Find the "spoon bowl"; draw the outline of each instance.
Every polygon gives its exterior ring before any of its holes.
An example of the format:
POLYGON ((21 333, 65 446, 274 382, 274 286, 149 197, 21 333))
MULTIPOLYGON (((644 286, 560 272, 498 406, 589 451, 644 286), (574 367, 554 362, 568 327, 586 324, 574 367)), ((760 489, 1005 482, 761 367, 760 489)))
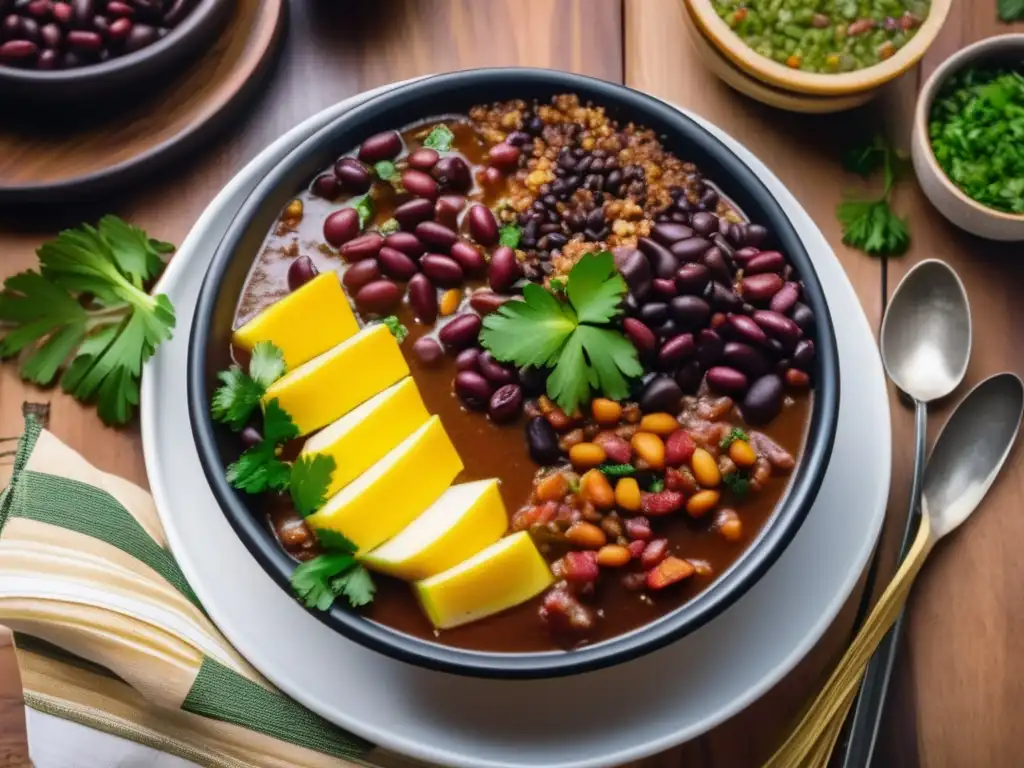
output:
POLYGON ((986 379, 971 390, 956 409, 940 433, 926 467, 922 500, 924 514, 932 520, 932 536, 937 540, 948 534, 967 519, 988 491, 1004 463, 1016 439, 1024 410, 1024 383, 1013 373, 1001 373, 986 379))
POLYGON ((963 285, 956 273, 944 262, 933 259, 920 262, 908 272, 894 292, 884 318, 880 335, 881 354, 886 371, 897 387, 918 402, 926 403, 945 397, 955 389, 965 374, 971 350, 971 319, 968 299, 963 285))

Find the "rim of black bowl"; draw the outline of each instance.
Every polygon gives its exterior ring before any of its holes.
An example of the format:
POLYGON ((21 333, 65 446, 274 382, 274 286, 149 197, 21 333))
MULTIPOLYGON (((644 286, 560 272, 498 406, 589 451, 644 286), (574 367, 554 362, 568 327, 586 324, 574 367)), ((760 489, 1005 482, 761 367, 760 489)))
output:
MULTIPOLYGON (((627 87, 583 76, 542 69, 499 68, 466 71, 432 77, 393 89, 350 110, 303 142, 266 175, 240 209, 215 254, 203 281, 189 342, 187 381, 190 419, 201 464, 219 504, 247 548, 280 586, 290 593, 289 578, 297 563, 281 548, 263 522, 226 481, 217 432, 208 412, 215 372, 210 369, 209 333, 225 275, 248 274, 265 238, 286 203, 337 156, 382 130, 399 129, 419 119, 466 111, 471 105, 513 98, 546 98, 558 93, 574 93, 606 108, 612 117, 623 116, 656 131, 669 149, 692 162, 746 213, 761 211, 759 222, 767 225, 805 283, 805 301, 813 309, 816 321, 817 385, 805 447, 787 492, 762 530, 737 561, 702 592, 674 611, 628 633, 577 650, 528 653, 505 653, 464 650, 424 640, 381 625, 337 604, 328 612, 310 611, 322 622, 359 644, 408 663, 451 673, 494 678, 533 678, 562 676, 610 666, 647 654, 694 631, 730 606, 766 572, 794 537, 815 499, 831 454, 839 408, 839 363, 832 320, 812 260, 786 213, 753 171, 712 134, 670 105, 627 87)), ((235 295, 231 305, 232 314, 239 298, 235 295)), ((228 439, 226 427, 219 439, 228 439)))
POLYGON ((107 77, 123 71, 133 69, 161 56, 209 23, 210 18, 218 14, 224 6, 232 6, 237 0, 200 0, 199 4, 176 26, 170 29, 162 39, 129 54, 108 59, 107 61, 69 69, 51 70, 24 69, 16 67, 0 67, 0 81, 4 79, 24 85, 34 84, 44 87, 56 84, 67 84, 93 77, 107 77))

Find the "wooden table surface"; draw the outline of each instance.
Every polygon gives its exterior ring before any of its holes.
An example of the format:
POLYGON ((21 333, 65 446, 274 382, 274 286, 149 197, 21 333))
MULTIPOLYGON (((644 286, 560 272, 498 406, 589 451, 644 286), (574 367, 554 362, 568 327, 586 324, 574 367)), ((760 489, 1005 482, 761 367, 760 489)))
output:
MULTIPOLYGON (((959 271, 972 301, 975 339, 968 379, 953 401, 981 378, 1004 369, 1024 374, 1024 356, 1012 353, 1024 324, 1024 308, 1017 296, 1024 272, 1010 247, 994 246, 957 231, 929 206, 912 179, 899 185, 895 207, 909 217, 914 243, 909 255, 885 262, 844 247, 832 209, 856 180, 842 172, 837 157, 848 140, 885 127, 899 145, 908 146, 909 118, 918 84, 949 54, 971 41, 1013 29, 996 22, 996 0, 954 0, 948 23, 922 64, 873 105, 842 116, 802 117, 771 110, 733 93, 703 69, 687 43, 680 0, 379 0, 368 4, 317 0, 293 0, 291 25, 279 68, 247 118, 190 162, 91 208, 0 212, 0 278, 33 265, 35 247, 62 227, 112 211, 165 240, 180 242, 213 195, 248 160, 285 130, 330 104, 371 87, 413 75, 472 67, 515 64, 566 69, 620 82, 679 103, 714 121, 752 149, 790 188, 829 238, 875 327, 879 324, 885 298, 915 261, 938 256, 959 271)), ((911 601, 911 620, 887 714, 878 766, 1019 766, 1024 752, 1024 655, 1020 639, 1024 632, 1024 559, 1017 554, 1024 535, 1024 461, 1018 451, 977 516, 936 552, 911 601)), ((757 766, 773 750, 791 719, 847 643, 860 595, 856 593, 816 650, 783 683, 745 711, 711 733, 642 766, 757 766)), ((137 426, 117 431, 103 427, 94 413, 60 393, 24 387, 10 365, 0 370, 0 437, 19 433, 23 401, 51 402, 51 429, 99 467, 146 484, 137 426)), ((893 396, 894 470, 889 519, 880 547, 889 569, 902 532, 911 459, 912 417, 893 396)), ((27 765, 18 681, 7 640, 0 630, 0 768, 27 765)), ((953 404, 945 403, 934 409, 930 424, 933 437, 953 404)))

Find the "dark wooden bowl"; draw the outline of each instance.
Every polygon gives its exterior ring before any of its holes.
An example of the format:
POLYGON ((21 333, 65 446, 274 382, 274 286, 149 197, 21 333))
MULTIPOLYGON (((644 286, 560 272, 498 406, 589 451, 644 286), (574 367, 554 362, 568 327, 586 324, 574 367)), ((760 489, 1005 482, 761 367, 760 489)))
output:
MULTIPOLYGON (((100 63, 71 69, 42 71, 0 65, 0 98, 5 99, 5 107, 17 108, 6 100, 13 100, 33 107, 50 104, 66 105, 70 103, 97 108, 108 108, 117 102, 128 103, 134 95, 150 92, 168 78, 177 73, 211 45, 232 15, 235 0, 199 0, 196 7, 162 39, 135 52, 100 63)), ((246 30, 237 30, 236 34, 246 34, 246 30)))

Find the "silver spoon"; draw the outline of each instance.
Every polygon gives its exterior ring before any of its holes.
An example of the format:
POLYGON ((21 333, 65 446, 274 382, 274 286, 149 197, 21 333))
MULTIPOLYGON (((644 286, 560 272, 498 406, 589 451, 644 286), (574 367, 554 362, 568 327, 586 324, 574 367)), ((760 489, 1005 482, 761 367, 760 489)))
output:
POLYGON ((836 735, 872 653, 898 618, 916 577, 936 543, 961 525, 978 506, 998 475, 1016 440, 1024 410, 1024 384, 1014 374, 1002 373, 987 379, 972 390, 959 405, 941 432, 925 471, 921 518, 911 549, 897 573, 827 683, 791 737, 768 763, 773 768, 827 764, 836 735))
MULTIPOLYGON (((904 277, 893 294, 884 317, 880 335, 881 354, 886 371, 897 387, 913 399, 915 411, 915 453, 907 525, 900 553, 901 559, 907 555, 917 525, 924 465, 928 403, 949 395, 962 381, 969 361, 972 337, 970 310, 964 287, 954 270, 940 260, 925 260, 913 267, 904 277)), ((879 648, 867 670, 850 729, 849 744, 842 768, 867 768, 871 762, 897 646, 903 627, 902 615, 879 648)))

